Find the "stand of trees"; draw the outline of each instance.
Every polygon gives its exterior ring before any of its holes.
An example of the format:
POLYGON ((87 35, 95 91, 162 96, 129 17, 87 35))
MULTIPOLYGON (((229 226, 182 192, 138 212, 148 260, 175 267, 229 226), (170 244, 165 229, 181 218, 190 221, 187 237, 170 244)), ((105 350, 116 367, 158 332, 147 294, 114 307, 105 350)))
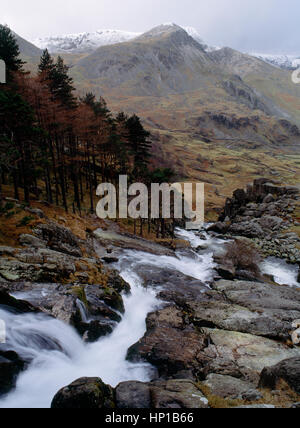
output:
MULTIPOLYGON (((80 99, 76 97, 72 79, 69 75, 69 70, 60 56, 55 61, 46 49, 43 53, 38 70, 38 74, 34 76, 24 71, 19 49, 12 32, 6 27, 0 25, 0 56, 7 64, 7 84, 0 86, 0 201, 2 196, 2 184, 13 184, 15 197, 18 200, 22 191, 25 202, 30 203, 30 198, 45 198, 49 203, 63 206, 67 212, 71 208, 81 211, 85 198, 85 194, 89 194, 89 208, 92 213, 95 209, 95 189, 99 183, 108 181, 117 185, 119 174, 128 174, 132 181, 151 182, 151 174, 148 168, 151 144, 148 139, 150 135, 145 129, 136 115, 129 117, 122 113, 113 118, 103 98, 98 99, 91 93, 80 99)), ((159 177, 164 174, 164 170, 158 170, 159 177)))

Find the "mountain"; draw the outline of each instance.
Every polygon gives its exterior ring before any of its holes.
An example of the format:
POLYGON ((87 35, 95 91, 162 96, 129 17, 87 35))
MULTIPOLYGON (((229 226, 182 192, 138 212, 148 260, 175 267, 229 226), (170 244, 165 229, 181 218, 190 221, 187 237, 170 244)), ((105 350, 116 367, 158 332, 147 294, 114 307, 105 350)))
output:
POLYGON ((95 82, 101 87, 115 88, 123 93, 139 95, 160 96, 193 90, 202 85, 205 79, 204 68, 212 63, 211 59, 202 46, 184 30, 178 26, 173 24, 159 26, 129 42, 102 47, 78 62, 74 68, 74 72, 81 75, 83 79, 95 82))
POLYGON ((48 49, 52 53, 80 53, 91 52, 102 46, 112 45, 112 44, 125 42, 138 37, 141 33, 128 32, 116 30, 108 30, 100 30, 93 32, 88 32, 42 38, 35 39, 33 42, 42 49, 48 49))
MULTIPOLYGON (((142 33, 128 31, 105 29, 101 29, 94 32, 86 32, 45 37, 32 40, 32 44, 41 49, 48 49, 50 53, 71 54, 82 54, 91 53, 100 47, 127 42, 132 40, 142 35, 142 33)), ((250 56, 255 57, 265 62, 280 68, 290 70, 297 68, 300 64, 300 56, 282 54, 276 55, 261 53, 249 53, 250 56)), ((221 49, 221 47, 211 46, 204 41, 198 31, 193 27, 180 26, 183 30, 201 45, 206 52, 213 52, 221 49)), ((177 24, 167 23, 162 26, 169 27, 177 24)))
MULTIPOLYGON (((102 46, 108 46, 114 44, 126 42, 142 35, 142 33, 117 30, 102 29, 94 32, 87 32, 72 34, 60 35, 34 39, 32 42, 41 49, 47 49, 52 53, 76 54, 81 53, 90 53, 102 46)), ((182 27, 185 31, 199 43, 206 47, 204 48, 211 49, 203 41, 200 35, 196 29, 192 27, 182 27)), ((172 26, 175 24, 164 24, 164 26, 172 26)))
MULTIPOLYGON (((93 38, 82 39, 82 53, 71 52, 79 48, 79 42, 62 54, 70 68, 79 96, 91 91, 106 98, 113 112, 124 111, 129 114, 134 113, 139 115, 152 136, 154 167, 161 166, 169 167, 176 171, 179 180, 201 181, 206 183, 206 204, 208 208, 223 205, 224 199, 235 189, 261 176, 273 179, 280 176, 281 181, 290 182, 300 179, 299 141, 300 137, 300 85, 293 84, 290 71, 276 67, 262 59, 227 48, 217 49, 209 48, 192 29, 185 29, 175 24, 163 24, 143 34, 132 34, 127 41, 106 37, 106 45, 95 48, 99 40, 87 51, 85 41, 93 38), (107 38, 114 44, 107 45, 107 38)), ((38 52, 35 47, 30 53, 38 52)))
POLYGON ((251 53, 251 55, 268 63, 280 68, 289 70, 293 70, 299 67, 300 65, 300 56, 290 55, 283 55, 285 54, 277 55, 268 54, 256 53, 251 53))
POLYGON ((32 58, 41 56, 42 52, 42 50, 37 47, 33 44, 24 39, 17 34, 15 32, 14 35, 18 43, 21 54, 22 57, 27 58, 32 58))

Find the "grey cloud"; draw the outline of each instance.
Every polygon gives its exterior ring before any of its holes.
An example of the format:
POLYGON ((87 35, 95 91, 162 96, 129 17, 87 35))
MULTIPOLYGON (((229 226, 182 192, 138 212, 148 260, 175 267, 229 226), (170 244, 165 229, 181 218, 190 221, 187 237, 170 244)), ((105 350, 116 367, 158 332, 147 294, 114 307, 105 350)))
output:
POLYGON ((35 0, 8 0, 0 22, 6 23, 19 34, 28 39, 50 35, 97 30, 103 28, 109 28, 133 31, 145 31, 164 22, 175 22, 180 25, 196 27, 204 40, 211 44, 230 46, 243 51, 280 52, 300 53, 299 41, 300 37, 300 4, 299 0, 170 0, 64 0, 52 0, 48 2, 43 2, 35 0))

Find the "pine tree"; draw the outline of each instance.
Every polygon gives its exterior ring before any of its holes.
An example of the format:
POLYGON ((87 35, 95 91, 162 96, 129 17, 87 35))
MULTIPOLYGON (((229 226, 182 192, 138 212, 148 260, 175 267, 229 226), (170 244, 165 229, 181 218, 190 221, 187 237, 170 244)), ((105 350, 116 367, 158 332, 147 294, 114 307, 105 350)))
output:
POLYGON ((39 70, 39 74, 45 74, 45 78, 46 77, 50 79, 52 74, 53 73, 55 68, 54 61, 49 52, 48 49, 45 49, 42 54, 41 58, 40 59, 40 63, 38 68, 39 70))
POLYGON ((64 64, 64 60, 59 56, 56 63, 46 48, 43 52, 42 56, 40 60, 39 69, 39 73, 41 80, 47 84, 53 96, 53 101, 59 101, 62 105, 67 107, 72 108, 76 106, 76 99, 74 95, 75 88, 73 86, 73 79, 69 75, 69 67, 64 64))
POLYGON ((73 79, 69 75, 69 67, 64 64, 63 58, 59 56, 55 65, 54 69, 53 74, 51 72, 52 84, 52 90, 54 94, 56 99, 60 101, 64 105, 70 107, 70 108, 75 107, 76 103, 76 99, 73 93, 76 90, 73 86, 73 79))
POLYGON ((147 166, 150 155, 151 144, 148 140, 150 133, 144 129, 139 117, 134 115, 127 120, 126 124, 128 131, 128 137, 130 149, 132 154, 134 158, 134 166, 133 175, 137 178, 141 178, 146 176, 147 170, 147 166))
POLYGON ((12 73, 19 72, 23 71, 24 62, 19 58, 20 54, 19 45, 18 47, 17 41, 14 35, 10 29, 6 26, 0 25, 0 58, 4 61, 6 65, 7 75, 7 80, 9 83, 12 79, 12 73))

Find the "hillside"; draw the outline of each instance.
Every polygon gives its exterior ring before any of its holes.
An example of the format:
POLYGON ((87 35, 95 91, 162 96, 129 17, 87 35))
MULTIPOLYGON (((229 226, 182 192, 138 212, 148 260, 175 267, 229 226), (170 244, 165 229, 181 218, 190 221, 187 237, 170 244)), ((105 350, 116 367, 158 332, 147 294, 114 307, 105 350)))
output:
POLYGON ((15 34, 16 39, 18 43, 22 58, 23 57, 29 59, 41 56, 42 52, 42 50, 37 47, 33 44, 29 42, 21 37, 19 35, 15 34))
POLYGON ((227 48, 209 51, 190 29, 186 31, 175 24, 165 24, 126 42, 101 47, 91 52, 61 54, 71 67, 71 72, 80 96, 89 91, 105 97, 114 113, 123 110, 129 113, 136 113, 142 117, 145 126, 152 132, 154 163, 175 169, 179 179, 190 179, 207 182, 207 201, 208 209, 221 206, 224 200, 239 184, 246 185, 249 181, 262 175, 272 178, 281 177, 283 181, 293 183, 300 178, 299 158, 300 98, 300 86, 292 83, 290 73, 252 56, 227 48))

